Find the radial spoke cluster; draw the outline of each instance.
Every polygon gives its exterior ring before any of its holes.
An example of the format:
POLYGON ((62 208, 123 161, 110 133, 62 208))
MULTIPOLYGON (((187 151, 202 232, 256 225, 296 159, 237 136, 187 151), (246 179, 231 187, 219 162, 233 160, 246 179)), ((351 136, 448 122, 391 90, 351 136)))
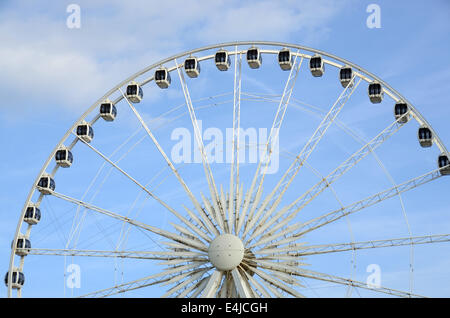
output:
MULTIPOLYGON (((194 280, 180 289, 175 289, 169 296, 177 296, 192 285, 197 285, 187 296, 198 294, 205 297, 260 297, 266 295, 278 296, 287 294, 298 297, 302 295, 289 286, 291 282, 300 287, 301 285, 291 273, 301 273, 299 267, 302 263, 303 256, 285 254, 281 262, 276 257, 278 253, 256 257, 254 252, 243 245, 246 236, 237 231, 237 224, 242 216, 243 209, 246 204, 245 200, 235 199, 231 200, 222 192, 221 197, 226 199, 218 201, 216 205, 226 212, 235 202, 235 215, 230 220, 226 217, 228 213, 221 213, 213 208, 210 200, 205 199, 205 205, 211 213, 204 212, 216 230, 212 232, 204 222, 200 221, 195 225, 208 236, 202 239, 193 231, 188 231, 184 228, 176 227, 180 232, 181 239, 173 240, 183 245, 178 247, 169 246, 169 249, 180 253, 180 261, 185 261, 185 265, 168 266, 165 271, 179 269, 178 275, 182 274, 186 265, 196 261, 196 266, 209 268, 212 263, 213 267, 210 271, 205 271, 194 280), (183 257, 188 257, 193 252, 199 253, 197 258, 183 260, 183 257), (208 283, 204 285, 199 283, 206 276, 208 283), (232 262, 223 266, 220 262, 232 262), (192 241, 198 242, 195 246, 192 241), (277 276, 281 279, 272 279, 277 276), (218 242, 222 237, 224 241, 218 242), (236 253, 238 253, 236 262, 236 253)), ((256 202, 250 202, 249 208, 253 207, 256 202)), ((168 261, 169 265, 175 261, 168 261)), ((250 196, 243 193, 244 197, 250 196)))

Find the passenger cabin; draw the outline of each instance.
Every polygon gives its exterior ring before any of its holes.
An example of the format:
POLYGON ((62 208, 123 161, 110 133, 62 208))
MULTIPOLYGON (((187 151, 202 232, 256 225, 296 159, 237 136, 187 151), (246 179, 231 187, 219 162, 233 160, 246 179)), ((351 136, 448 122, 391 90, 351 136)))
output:
MULTIPOLYGON (((23 236, 19 236, 17 240, 15 254, 19 256, 25 256, 29 254, 31 248, 31 244, 30 240, 23 236)), ((14 243, 14 242, 15 241, 11 242, 14 243)))
POLYGON ((165 89, 169 87, 171 83, 171 79, 169 71, 165 67, 161 67, 155 71, 155 76, 154 74, 155 81, 158 86, 163 89, 165 89))
POLYGON ((227 51, 225 50, 220 50, 216 52, 215 57, 215 64, 217 68, 221 71, 225 71, 228 70, 231 64, 229 55, 227 51))
POLYGON ((427 147, 431 147, 433 143, 432 137, 433 138, 431 130, 429 128, 425 126, 421 126, 418 130, 418 137, 420 145, 425 148, 427 147))
POLYGON ((280 50, 278 54, 278 62, 281 69, 286 71, 291 69, 293 64, 293 57, 289 49, 285 48, 284 48, 280 50))
POLYGON ((352 82, 353 76, 353 71, 351 67, 346 65, 340 69, 339 75, 339 79, 341 84, 344 88, 353 86, 353 80, 352 82))
POLYGON ((92 126, 86 122, 84 120, 82 123, 78 125, 76 131, 76 135, 82 140, 87 143, 89 143, 93 140, 94 136, 94 132, 92 126))
POLYGON ((438 166, 440 170, 441 175, 450 175, 450 162, 448 158, 445 154, 441 154, 438 158, 438 166))
POLYGON ((133 81, 127 87, 126 92, 126 96, 129 101, 133 103, 138 103, 142 101, 143 97, 143 91, 140 85, 137 83, 133 81))
MULTIPOLYGON (((101 103, 99 112, 102 119, 109 122, 114 121, 117 115, 117 110, 114 104, 108 99, 101 103)), ((142 97, 141 95, 141 99, 142 101, 142 97)))
POLYGON ((53 178, 51 178, 51 176, 47 174, 43 174, 45 175, 42 175, 38 182, 37 187, 38 191, 45 195, 52 194, 55 189, 55 182, 53 178))
POLYGON ((200 65, 197 58, 195 57, 189 57, 185 60, 184 64, 184 68, 187 75, 191 78, 196 78, 199 76, 200 72, 200 65))
POLYGON ((323 58, 320 55, 316 54, 310 58, 310 70, 313 76, 316 77, 321 77, 324 73, 325 70, 323 58))
POLYGON ((372 103, 381 103, 383 99, 384 95, 383 89, 381 84, 375 81, 371 83, 370 83, 368 87, 368 94, 369 98, 372 103))
POLYGON ((402 101, 400 101, 396 103, 394 107, 394 112, 395 118, 398 122, 403 124, 409 121, 409 114, 407 114, 409 111, 408 105, 404 102, 402 101))
MULTIPOLYGON (((11 287, 14 289, 19 289, 23 286, 25 282, 25 278, 24 274, 17 269, 13 269, 11 277, 12 277, 11 283, 11 287)), ((4 279, 6 287, 10 285, 8 281, 9 279, 9 272, 7 272, 4 279)))
POLYGON ((62 146, 56 151, 55 156, 55 160, 58 166, 65 168, 70 167, 73 162, 73 156, 70 150, 63 146, 62 146))
POLYGON ((34 225, 38 223, 39 222, 41 218, 41 214, 40 209, 33 204, 29 204, 26 210, 23 221, 30 225, 34 225))
POLYGON ((247 50, 247 54, 246 55, 248 64, 252 69, 256 69, 260 67, 262 63, 262 58, 260 50, 256 47, 252 47, 247 50))

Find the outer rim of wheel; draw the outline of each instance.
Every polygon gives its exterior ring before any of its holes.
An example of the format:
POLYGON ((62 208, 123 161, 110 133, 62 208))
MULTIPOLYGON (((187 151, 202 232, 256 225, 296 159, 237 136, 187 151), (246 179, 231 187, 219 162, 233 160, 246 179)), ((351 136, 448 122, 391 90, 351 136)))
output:
MULTIPOLYGON (((122 87, 144 74, 164 64, 189 55, 214 49, 222 49, 228 47, 233 47, 249 45, 254 46, 259 45, 295 49, 300 50, 300 54, 304 51, 315 54, 321 55, 342 63, 342 65, 329 60, 323 59, 324 64, 330 65, 334 67, 340 67, 346 65, 351 67, 358 72, 356 76, 361 78, 368 82, 377 81, 383 86, 383 91, 396 101, 404 101, 409 107, 411 116, 418 122, 420 126, 424 125, 429 128, 432 134, 433 143, 439 148, 440 152, 450 157, 446 147, 432 127, 414 106, 411 102, 379 77, 366 70, 360 66, 349 61, 324 51, 300 45, 282 42, 262 41, 234 41, 205 46, 195 49, 186 51, 161 60, 137 72, 124 80, 111 89, 84 112, 67 131, 50 154, 38 174, 30 190, 24 205, 17 225, 11 250, 10 259, 8 270, 8 278, 7 297, 12 297, 12 272, 14 268, 14 262, 16 254, 16 247, 19 234, 27 208, 36 189, 36 185, 42 174, 46 171, 56 152, 59 148, 67 139, 75 127, 98 107, 99 104, 116 92, 122 87)), ((143 86, 154 79, 151 77, 139 85, 143 86)), ((76 144, 77 140, 74 140, 68 148, 69 150, 76 144)), ((50 175, 53 176, 59 168, 56 166, 50 175)), ((101 116, 97 115, 92 122, 96 122, 101 116)), ((123 97, 120 97, 112 103, 118 103, 123 97)), ((236 53, 232 51, 227 52, 231 55, 236 53)), ((183 62, 178 66, 183 67, 183 62)))

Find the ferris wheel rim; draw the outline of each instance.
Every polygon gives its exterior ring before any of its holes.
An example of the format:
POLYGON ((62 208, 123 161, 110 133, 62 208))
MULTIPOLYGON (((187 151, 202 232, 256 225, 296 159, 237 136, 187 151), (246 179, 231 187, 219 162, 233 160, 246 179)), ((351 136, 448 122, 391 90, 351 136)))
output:
MULTIPOLYGON (((8 278, 11 283, 12 274, 14 267, 14 261, 16 254, 16 247, 26 210, 37 188, 37 183, 41 177, 46 171, 53 158, 56 151, 61 147, 71 134, 74 128, 98 107, 98 105, 115 93, 128 83, 133 81, 140 76, 164 64, 193 54, 215 49, 219 49, 249 45, 254 46, 259 45, 295 49, 321 55, 343 63, 343 66, 350 66, 366 76, 357 75, 368 82, 367 78, 380 83, 383 88, 391 92, 391 96, 396 102, 401 101, 405 102, 410 110, 411 115, 421 126, 425 126, 431 131, 433 142, 439 149, 441 153, 450 157, 448 151, 436 132, 433 128, 412 103, 382 79, 356 64, 352 62, 327 52, 305 46, 290 43, 270 41, 233 41, 204 46, 195 49, 182 52, 161 60, 144 68, 125 79, 110 90, 87 109, 73 124, 60 140, 52 151, 39 172, 30 190, 22 210, 16 229, 10 256, 8 278)), ((12 284, 8 283, 7 292, 8 297, 12 297, 12 284)), ((57 165, 49 176, 52 176, 55 174, 59 167, 57 165)), ((79 140, 75 139, 69 148, 70 150, 79 140)), ((324 59, 324 63, 338 67, 329 61, 324 59)), ((93 120, 94 124, 100 117, 98 114, 93 120)), ((183 67, 183 63, 177 65, 176 69, 183 67)), ((153 80, 151 78, 142 84, 144 85, 153 80)), ((230 56, 238 52, 229 51, 230 56)))

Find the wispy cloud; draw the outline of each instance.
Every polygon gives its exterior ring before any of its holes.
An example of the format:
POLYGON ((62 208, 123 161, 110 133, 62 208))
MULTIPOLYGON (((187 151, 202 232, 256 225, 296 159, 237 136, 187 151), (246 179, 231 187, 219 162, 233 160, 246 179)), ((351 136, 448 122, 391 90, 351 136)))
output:
POLYGON ((64 5, 50 6, 50 11, 42 11, 43 6, 31 5, 26 1, 15 1, 13 7, 0 10, 0 35, 3 44, 0 48, 0 67, 2 71, 0 97, 11 102, 2 105, 3 110, 14 113, 32 113, 35 106, 63 109, 79 113, 115 84, 149 64, 180 51, 211 43, 242 39, 268 39, 287 40, 297 32, 304 31, 311 40, 317 34, 326 32, 327 24, 343 7, 344 3, 337 5, 328 0, 295 2, 289 1, 260 1, 256 7, 254 2, 236 2, 231 5, 229 1, 197 2, 170 1, 150 3, 146 1, 125 2, 121 1, 78 1, 81 8, 81 29, 68 29, 64 23, 67 16, 64 5))

